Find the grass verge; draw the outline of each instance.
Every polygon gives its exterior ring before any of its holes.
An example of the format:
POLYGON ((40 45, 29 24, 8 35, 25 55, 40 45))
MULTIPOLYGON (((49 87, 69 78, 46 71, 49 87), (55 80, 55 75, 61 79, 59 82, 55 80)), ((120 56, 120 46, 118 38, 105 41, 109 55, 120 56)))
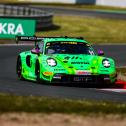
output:
POLYGON ((126 27, 126 21, 124 20, 106 19, 96 18, 88 17, 70 16, 54 16, 54 24, 61 27, 59 29, 46 31, 37 32, 36 35, 41 36, 72 36, 76 37, 81 36, 85 38, 86 40, 91 42, 92 43, 96 44, 105 43, 109 44, 110 43, 117 43, 121 44, 122 43, 126 43, 126 35, 125 37, 126 30, 125 25, 126 27))
POLYGON ((126 67, 121 67, 123 68, 117 68, 117 73, 119 73, 126 74, 126 67))
POLYGON ((6 95, 0 94, 0 113, 13 112, 20 112, 37 113, 55 113, 72 114, 78 114, 83 115, 96 114, 98 115, 103 114, 103 115, 110 114, 114 114, 125 115, 126 113, 126 104, 121 103, 117 103, 105 102, 106 101, 100 102, 95 101, 79 100, 73 100, 61 99, 51 98, 41 97, 37 97, 29 96, 31 97, 22 96, 18 96, 6 95))
POLYGON ((123 68, 117 68, 117 72, 118 74, 117 79, 119 80, 126 81, 126 67, 121 67, 123 68))

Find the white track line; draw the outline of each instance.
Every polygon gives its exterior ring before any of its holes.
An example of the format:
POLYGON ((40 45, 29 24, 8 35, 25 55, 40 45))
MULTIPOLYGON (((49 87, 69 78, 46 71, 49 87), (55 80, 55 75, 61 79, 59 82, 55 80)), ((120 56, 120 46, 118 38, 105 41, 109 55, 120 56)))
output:
POLYGON ((33 46, 34 44, 29 43, 31 44, 27 43, 24 43, 26 44, 0 44, 1 48, 3 45, 4 47, 7 46, 33 46))
POLYGON ((126 93, 126 89, 101 89, 99 90, 112 92, 122 93, 126 93))

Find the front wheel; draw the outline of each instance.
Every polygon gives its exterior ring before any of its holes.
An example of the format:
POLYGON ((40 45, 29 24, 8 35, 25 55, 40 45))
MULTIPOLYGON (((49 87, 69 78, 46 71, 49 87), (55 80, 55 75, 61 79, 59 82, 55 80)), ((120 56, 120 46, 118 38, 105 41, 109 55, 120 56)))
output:
POLYGON ((36 62, 35 69, 36 80, 39 84, 40 82, 40 65, 38 59, 36 62))

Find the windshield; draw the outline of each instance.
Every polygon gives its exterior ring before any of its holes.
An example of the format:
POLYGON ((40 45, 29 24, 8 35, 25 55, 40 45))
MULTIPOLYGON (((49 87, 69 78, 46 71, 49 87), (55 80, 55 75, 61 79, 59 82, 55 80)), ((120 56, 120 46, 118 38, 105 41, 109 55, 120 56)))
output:
POLYGON ((87 44, 82 42, 48 42, 46 45, 46 54, 84 54, 91 55, 95 55, 95 53, 92 47, 87 44))

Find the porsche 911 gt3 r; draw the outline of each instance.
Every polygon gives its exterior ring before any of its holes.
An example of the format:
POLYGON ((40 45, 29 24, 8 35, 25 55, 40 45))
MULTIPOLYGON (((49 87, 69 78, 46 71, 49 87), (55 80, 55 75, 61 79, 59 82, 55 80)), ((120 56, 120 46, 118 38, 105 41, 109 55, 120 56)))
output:
POLYGON ((102 51, 98 52, 98 55, 90 44, 90 43, 83 39, 84 38, 61 37, 25 37, 21 36, 16 38, 17 41, 33 41, 35 42, 35 46, 32 50, 23 52, 20 53, 17 58, 17 66, 16 66, 18 78, 22 79, 31 80, 39 82, 45 82, 54 83, 58 82, 63 83, 95 83, 93 84, 102 83, 104 84, 109 83, 114 83, 116 80, 116 69, 114 60, 111 58, 104 57, 102 51))

